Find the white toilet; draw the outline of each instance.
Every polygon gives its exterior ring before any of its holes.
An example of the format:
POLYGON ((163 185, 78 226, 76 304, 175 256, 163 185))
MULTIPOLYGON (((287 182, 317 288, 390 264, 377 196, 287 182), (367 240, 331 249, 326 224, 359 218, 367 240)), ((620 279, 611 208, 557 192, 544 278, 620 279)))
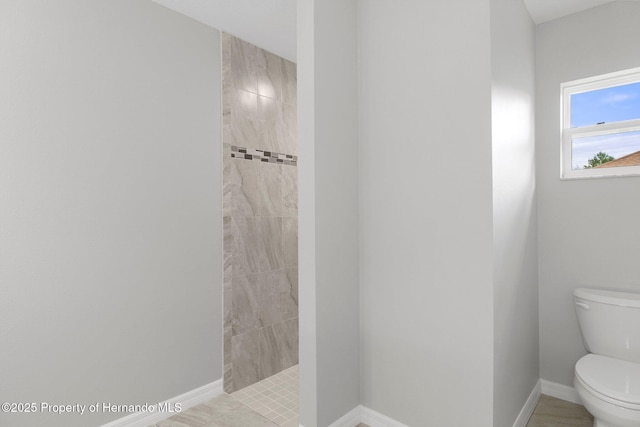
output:
POLYGON ((574 385, 585 407, 595 418, 594 427, 640 427, 640 294, 614 291, 579 288, 574 291, 574 298, 577 316, 585 346, 590 353, 581 358, 576 364, 574 385))

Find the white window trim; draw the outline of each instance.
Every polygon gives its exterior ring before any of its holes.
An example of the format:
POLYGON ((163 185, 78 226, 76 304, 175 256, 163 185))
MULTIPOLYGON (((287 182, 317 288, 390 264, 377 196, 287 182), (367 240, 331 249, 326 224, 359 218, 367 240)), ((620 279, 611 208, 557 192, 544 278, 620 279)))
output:
POLYGON ((640 166, 614 167, 610 168, 572 169, 572 137, 585 137, 620 133, 640 130, 640 119, 595 125, 570 128, 571 107, 570 103, 571 95, 640 81, 640 67, 631 69, 573 81, 561 84, 561 156, 560 179, 573 179, 631 176, 640 176, 640 166))

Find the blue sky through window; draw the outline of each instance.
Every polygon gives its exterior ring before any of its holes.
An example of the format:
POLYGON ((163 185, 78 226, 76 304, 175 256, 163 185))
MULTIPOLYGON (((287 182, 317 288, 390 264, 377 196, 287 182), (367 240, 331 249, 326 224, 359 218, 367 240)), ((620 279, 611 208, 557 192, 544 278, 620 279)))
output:
MULTIPOLYGON (((640 119, 640 82, 580 93, 571 95, 571 113, 570 124, 572 128, 578 127, 636 119, 640 119)), ((574 138, 572 142, 572 167, 578 170, 588 164, 588 160, 601 150, 617 159, 640 150, 640 131, 635 131, 599 136, 574 138)))
POLYGON ((570 127, 576 127, 594 125, 602 122, 609 123, 640 118, 640 82, 628 84, 581 93, 571 95, 571 112, 570 127))

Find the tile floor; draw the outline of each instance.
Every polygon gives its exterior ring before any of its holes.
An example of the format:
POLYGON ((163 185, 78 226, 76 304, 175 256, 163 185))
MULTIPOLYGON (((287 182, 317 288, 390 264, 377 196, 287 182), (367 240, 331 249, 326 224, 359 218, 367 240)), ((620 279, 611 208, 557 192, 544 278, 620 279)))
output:
POLYGON ((297 365, 250 386, 244 388, 231 394, 231 396, 271 421, 282 427, 299 427, 299 422, 298 416, 299 408, 298 386, 299 376, 299 370, 297 365))
MULTIPOLYGON (((295 366, 260 382, 231 394, 224 394, 169 418, 151 427, 298 427, 298 366, 295 366)), ((568 402, 548 396, 542 395, 526 427, 593 427, 593 418, 583 406, 568 402)), ((367 427, 364 423, 355 427, 367 427)))
POLYGON ((536 407, 534 412, 528 422, 526 427, 566 427, 593 427, 593 418, 589 412, 581 405, 568 402, 548 396, 542 395, 536 407))
POLYGON ((270 421, 237 400, 228 394, 224 394, 220 396, 182 412, 158 423, 153 427, 279 427, 278 425, 270 421))
POLYGON ((298 414, 298 366, 296 365, 262 381, 231 394, 224 394, 173 416, 152 427, 299 427, 298 414))

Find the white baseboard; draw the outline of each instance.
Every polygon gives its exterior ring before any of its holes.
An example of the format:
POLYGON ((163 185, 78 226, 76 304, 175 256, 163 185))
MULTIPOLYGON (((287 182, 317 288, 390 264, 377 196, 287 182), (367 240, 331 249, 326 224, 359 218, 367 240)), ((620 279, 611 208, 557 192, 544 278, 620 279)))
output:
POLYGON ((350 411, 339 419, 332 423, 329 427, 353 427, 360 423, 361 415, 361 410, 362 406, 360 405, 350 411))
POLYGON ((330 427, 355 427, 360 423, 364 423, 371 427, 408 427, 408 426, 362 405, 360 405, 355 408, 329 426, 330 427))
MULTIPOLYGON (((221 379, 167 400, 154 406, 167 404, 170 408, 175 407, 176 404, 180 404, 183 411, 220 395, 223 394, 223 381, 221 379)), ((168 412, 159 412, 139 412, 131 414, 100 427, 147 427, 165 419, 175 414, 168 412)))
POLYGON ((541 395, 541 380, 538 380, 531 393, 527 399, 524 405, 514 423, 512 427, 526 427, 527 422, 533 413, 541 395))
POLYGON ((541 382, 541 392, 546 395, 570 402, 579 404, 583 404, 575 388, 542 379, 541 382))
POLYGON ((366 424, 371 427, 408 427, 408 426, 393 419, 366 407, 362 406, 361 413, 361 422, 366 424))
POLYGON ((408 426, 362 405, 359 405, 333 423, 328 427, 355 427, 360 423, 364 423, 371 427, 408 427, 408 426))

